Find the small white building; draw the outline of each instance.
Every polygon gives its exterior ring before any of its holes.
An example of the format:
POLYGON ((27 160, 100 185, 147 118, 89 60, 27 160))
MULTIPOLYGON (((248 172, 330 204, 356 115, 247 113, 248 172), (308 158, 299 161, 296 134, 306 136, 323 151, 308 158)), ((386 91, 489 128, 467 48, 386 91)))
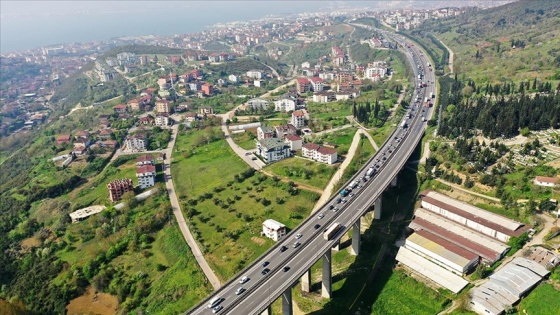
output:
POLYGON ((315 160, 322 163, 328 164, 332 164, 336 163, 338 159, 337 152, 335 149, 327 148, 314 143, 307 143, 302 146, 302 156, 308 158, 315 160))
POLYGON ((246 76, 253 79, 261 79, 262 77, 262 72, 257 70, 249 70, 251 71, 247 71, 246 76))
POLYGON ((267 109, 269 105, 269 101, 259 98, 254 98, 247 101, 247 104, 251 107, 255 109, 267 109))
POLYGON ((139 185, 141 189, 154 186, 155 184, 156 169, 154 165, 144 165, 142 166, 137 168, 136 176, 138 177, 139 185))
POLYGON ((254 79, 253 85, 256 87, 263 87, 264 85, 264 81, 259 79, 255 80, 254 79))
POLYGON ((285 112, 290 111, 294 111, 296 107, 296 103, 295 100, 287 99, 289 98, 286 98, 282 99, 274 101, 275 107, 275 111, 281 111, 285 112))
POLYGON ((125 140, 125 146, 127 151, 132 152, 137 152, 146 150, 147 141, 146 140, 146 136, 143 134, 134 134, 136 135, 128 136, 125 140))
POLYGON ((302 142, 303 144, 302 138, 296 135, 287 135, 285 138, 285 142, 290 146, 290 150, 294 151, 301 150, 302 148, 302 142))
POLYGON ((237 83, 238 81, 238 76, 237 76, 233 74, 232 74, 228 76, 228 80, 233 83, 237 83))
POLYGON ((536 177, 534 180, 534 184, 539 186, 550 187, 555 187, 560 186, 559 184, 560 182, 559 178, 555 177, 548 177, 540 176, 536 176, 536 177))
POLYGON ((155 117, 154 124, 157 126, 168 126, 170 122, 169 117, 160 115, 159 115, 155 117))
POLYGON ((273 239, 271 240, 277 241, 281 239, 285 234, 286 236, 286 226, 281 223, 275 220, 271 219, 268 219, 263 222, 263 234, 269 238, 273 239))
POLYGON ((306 110, 296 110, 292 112, 291 123, 292 125, 298 129, 302 129, 305 125, 305 121, 308 119, 306 110))
POLYGON ((257 129, 257 140, 261 140, 274 137, 274 132, 272 128, 268 126, 259 126, 257 129))

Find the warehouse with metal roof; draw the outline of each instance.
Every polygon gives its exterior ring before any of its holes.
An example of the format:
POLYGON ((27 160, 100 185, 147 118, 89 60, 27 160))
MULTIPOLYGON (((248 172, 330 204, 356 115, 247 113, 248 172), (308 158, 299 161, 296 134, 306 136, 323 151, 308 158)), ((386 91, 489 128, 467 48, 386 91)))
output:
POLYGON ((541 281, 544 276, 548 275, 549 271, 541 265, 531 260, 517 256, 513 261, 507 264, 493 274, 487 282, 471 291, 471 296, 470 307, 476 312, 480 314, 488 314, 495 315, 502 314, 506 308, 514 304, 524 295, 541 281))
POLYGON ((405 247, 401 247, 398 252, 396 258, 397 261, 409 268, 413 271, 429 279, 439 286, 447 289, 454 293, 460 292, 464 287, 468 285, 468 281, 442 267, 423 257, 418 255, 405 247))
POLYGON ((479 256, 461 247, 456 245, 441 237, 425 230, 419 230, 407 238, 404 246, 410 250, 427 259, 458 275, 463 275, 477 265, 479 256))
POLYGON ((530 228, 522 223, 515 221, 457 200, 436 192, 427 190, 421 193, 422 198, 421 205, 424 208, 440 215, 446 218, 464 225, 479 232, 497 239, 505 243, 513 236, 518 237, 530 228))
POLYGON ((473 252, 480 256, 486 264, 491 265, 502 257, 510 247, 499 241, 455 222, 447 219, 426 209, 419 208, 415 212, 415 217, 408 227, 416 231, 421 230, 426 230, 442 237, 450 241, 455 244, 473 252))

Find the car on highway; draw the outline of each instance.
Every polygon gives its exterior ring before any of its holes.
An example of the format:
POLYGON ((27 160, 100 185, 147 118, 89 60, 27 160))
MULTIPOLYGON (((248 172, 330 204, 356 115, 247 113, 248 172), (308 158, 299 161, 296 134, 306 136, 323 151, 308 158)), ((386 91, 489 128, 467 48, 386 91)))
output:
POLYGON ((293 245, 294 248, 296 248, 300 246, 302 244, 298 241, 296 241, 293 245))
POLYGON ((270 271, 270 269, 266 268, 262 270, 261 273, 263 275, 267 275, 270 271))
POLYGON ((289 266, 285 266, 284 268, 283 266, 283 271, 286 272, 291 269, 290 268, 289 266))
POLYGON ((269 265, 269 261, 265 261, 262 263, 262 267, 265 267, 269 265))
POLYGON ((282 246, 280 249, 280 252, 283 252, 287 250, 288 248, 286 246, 282 246))
POLYGON ((334 207, 335 206, 331 204, 330 206, 329 204, 329 210, 332 210, 334 207))
POLYGON ((295 239, 300 239, 302 236, 302 234, 298 233, 295 237, 295 239))
POLYGON ((314 229, 319 229, 321 225, 319 224, 315 224, 314 227, 314 229))
POLYGON ((215 307, 212 309, 212 311, 213 313, 217 313, 223 309, 223 306, 219 305, 215 307))
MULTIPOLYGON (((317 218, 320 219, 322 219, 325 215, 324 211, 323 213, 320 213, 317 218)), ((333 208, 334 210, 334 205, 333 208)))
POLYGON ((236 295, 238 295, 244 292, 246 290, 242 287, 239 287, 235 292, 236 295))
POLYGON ((241 278, 239 282, 241 284, 243 284, 249 281, 251 279, 246 276, 245 276, 241 278))

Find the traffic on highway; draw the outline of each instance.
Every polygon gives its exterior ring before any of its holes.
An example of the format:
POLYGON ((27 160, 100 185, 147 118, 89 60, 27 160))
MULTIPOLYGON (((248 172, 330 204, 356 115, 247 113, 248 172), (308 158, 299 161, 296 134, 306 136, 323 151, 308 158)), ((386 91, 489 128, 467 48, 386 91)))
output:
POLYGON ((379 150, 357 174, 315 214, 308 218, 283 238, 279 242, 241 272, 192 309, 186 314, 258 314, 264 310, 285 291, 291 288, 306 271, 337 243, 340 239, 380 196, 400 170, 422 137, 428 121, 431 117, 436 94, 435 76, 430 63, 422 52, 404 38, 384 31, 380 31, 387 37, 399 43, 413 66, 416 83, 411 104, 396 129, 379 150))

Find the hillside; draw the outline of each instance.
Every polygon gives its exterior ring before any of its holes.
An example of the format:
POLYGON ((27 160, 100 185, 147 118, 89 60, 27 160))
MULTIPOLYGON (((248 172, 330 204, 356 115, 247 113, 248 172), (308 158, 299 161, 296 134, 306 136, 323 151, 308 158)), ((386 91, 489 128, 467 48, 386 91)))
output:
POLYGON ((430 42, 427 33, 433 34, 447 45, 455 53, 454 69, 460 77, 472 79, 478 84, 512 82, 536 79, 544 81, 560 80, 560 30, 557 26, 560 22, 560 1, 520 1, 506 5, 485 10, 473 10, 461 15, 445 19, 427 21, 422 27, 409 32, 416 37, 424 37, 426 42, 430 42))

